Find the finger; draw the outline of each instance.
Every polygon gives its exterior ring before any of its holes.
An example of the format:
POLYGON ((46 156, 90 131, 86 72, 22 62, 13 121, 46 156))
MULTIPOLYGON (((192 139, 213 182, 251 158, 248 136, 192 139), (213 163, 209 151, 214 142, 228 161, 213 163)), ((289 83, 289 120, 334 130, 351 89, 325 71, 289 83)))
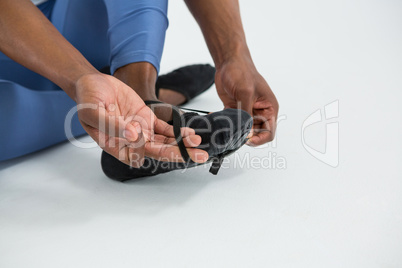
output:
MULTIPOLYGON (((188 135, 190 136, 183 137, 184 145, 187 147, 196 147, 200 145, 202 140, 200 136, 198 135, 188 135)), ((157 143, 160 143, 172 145, 177 145, 177 142, 175 138, 163 136, 164 135, 155 135, 153 141, 157 143)))
MULTIPOLYGON (((156 119, 155 122, 155 126, 154 130, 155 134, 160 134, 169 137, 175 137, 173 127, 162 120, 158 119, 156 119)), ((184 137, 195 134, 195 130, 188 127, 182 127, 181 129, 181 133, 183 137, 184 137)))
POLYGON ((97 129, 101 132, 106 134, 111 137, 116 137, 125 138, 130 141, 136 141, 138 138, 138 133, 141 133, 141 125, 137 122, 133 122, 129 119, 125 120, 123 116, 115 115, 114 109, 116 107, 112 104, 106 107, 101 102, 98 106, 94 104, 89 107, 85 107, 85 105, 78 105, 78 113, 80 118, 82 122, 90 127, 97 129))
POLYGON ((128 143, 122 150, 124 151, 123 155, 126 155, 126 159, 128 159, 128 165, 133 166, 131 167, 137 168, 141 167, 144 163, 145 149, 145 142, 144 135, 140 132, 138 140, 135 142, 128 143))
POLYGON ((248 140, 247 144, 251 146, 256 146, 264 144, 273 140, 275 136, 276 124, 276 118, 272 117, 271 118, 257 126, 254 126, 253 131, 253 136, 248 140))
MULTIPOLYGON (((145 144, 145 155, 160 161, 171 162, 184 162, 179 149, 178 146, 170 145, 162 143, 154 143, 156 142, 149 143, 149 142, 145 144)), ((187 151, 192 161, 199 163, 203 163, 208 160, 209 156, 207 152, 201 149, 189 148, 187 151)))
POLYGON ((255 134, 247 141, 247 145, 254 147, 257 146, 267 143, 270 139, 271 135, 269 132, 260 132, 255 134))
POLYGON ((138 140, 135 142, 130 142, 123 138, 113 137, 101 132, 97 129, 83 124, 84 128, 89 135, 99 144, 102 149, 120 161, 128 165, 135 167, 139 167, 143 165, 145 151, 144 147, 145 145, 145 141, 142 133, 140 133, 138 140), (99 142, 101 140, 104 142, 99 142))
POLYGON ((253 108, 256 109, 267 109, 273 106, 271 104, 269 101, 265 100, 263 101, 258 101, 254 103, 253 108))

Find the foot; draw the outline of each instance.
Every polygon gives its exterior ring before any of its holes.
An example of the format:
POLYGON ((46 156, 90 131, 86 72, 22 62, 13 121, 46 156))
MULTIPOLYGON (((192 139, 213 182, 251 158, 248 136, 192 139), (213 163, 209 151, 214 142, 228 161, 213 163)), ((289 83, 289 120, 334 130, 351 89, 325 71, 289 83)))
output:
MULTIPOLYGON (((214 82, 215 74, 215 68, 208 64, 203 64, 191 65, 179 68, 167 74, 159 76, 156 80, 156 72, 153 66, 148 63, 140 62, 142 63, 134 63, 121 67, 113 75, 133 88, 136 92, 143 100, 154 101, 158 100, 165 103, 176 106, 185 103, 210 88, 214 82)), ((167 122, 172 120, 170 107, 167 104, 166 106, 158 105, 155 109, 155 113, 158 118, 167 122)), ((110 74, 109 66, 100 70, 104 73, 110 74)))
POLYGON ((198 64, 181 67, 167 74, 159 76, 156 82, 156 94, 159 100, 166 103, 174 105, 181 105, 191 100, 208 89, 214 84, 215 76, 215 68, 208 64, 198 64))
POLYGON ((185 96, 182 94, 176 91, 168 89, 162 88, 159 89, 159 94, 158 99, 163 102, 166 103, 177 106, 178 105, 180 105, 186 102, 187 101, 185 96))
MULTIPOLYGON (((160 119, 166 122, 170 122, 172 119, 172 108, 171 104, 166 103, 164 106, 164 103, 160 103, 162 104, 154 105, 148 105, 154 113, 158 119, 160 119)), ((143 100, 146 101, 161 101, 157 99, 153 99, 151 100, 143 100)), ((181 113, 183 113, 182 110, 181 113)))
MULTIPOLYGON (((209 160, 206 162, 213 162, 210 171, 210 172, 216 176, 224 158, 239 149, 246 141, 252 126, 252 119, 250 115, 243 110, 227 109, 222 111, 202 116, 195 113, 186 113, 181 116, 174 115, 173 125, 176 130, 186 126, 193 128, 202 139, 201 144, 197 147, 209 153, 209 160)), ((132 168, 118 161, 103 151, 101 162, 104 173, 110 178, 115 180, 122 181, 161 174, 178 169, 185 169, 197 166, 198 164, 188 160, 184 163, 176 163, 159 161, 146 157, 143 167, 137 168, 132 168)), ((185 156, 186 151, 181 151, 184 160, 189 158, 185 156)), ((176 136, 177 141, 181 139, 176 136)))

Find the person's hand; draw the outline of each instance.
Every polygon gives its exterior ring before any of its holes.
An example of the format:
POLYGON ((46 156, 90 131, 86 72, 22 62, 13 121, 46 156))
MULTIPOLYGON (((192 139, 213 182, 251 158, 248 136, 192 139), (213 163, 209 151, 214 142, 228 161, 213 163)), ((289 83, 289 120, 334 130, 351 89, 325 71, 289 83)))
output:
POLYGON ((254 146, 263 144, 273 140, 275 136, 276 124, 279 107, 276 97, 263 77, 259 74, 250 58, 245 57, 243 58, 234 58, 224 63, 217 69, 215 81, 218 94, 222 101, 225 108, 239 108, 244 110, 253 116, 253 129, 250 138, 246 144, 254 146))
MULTIPOLYGON (((108 153, 123 162, 134 167, 140 167, 143 163, 145 155, 162 161, 179 162, 183 161, 179 149, 176 145, 172 126, 161 120, 157 119, 153 113, 144 103, 135 91, 119 80, 109 75, 104 75, 99 73, 86 75, 80 78, 76 84, 76 99, 79 119, 86 132, 108 153)), ((188 147, 197 147, 201 142, 201 137, 195 134, 195 130, 188 128, 182 128, 182 135, 189 154, 192 160, 199 163, 205 162, 208 158, 208 153, 202 150, 188 147)))

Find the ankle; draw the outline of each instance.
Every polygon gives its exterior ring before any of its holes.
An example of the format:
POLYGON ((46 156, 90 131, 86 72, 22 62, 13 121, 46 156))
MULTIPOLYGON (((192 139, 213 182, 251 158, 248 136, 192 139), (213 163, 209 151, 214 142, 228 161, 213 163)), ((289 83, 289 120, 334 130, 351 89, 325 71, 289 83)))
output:
POLYGON ((161 88, 159 91, 159 94, 158 99, 163 102, 166 103, 177 106, 186 102, 186 97, 182 94, 178 92, 168 89, 161 88))
POLYGON ((126 65, 116 70, 114 76, 125 83, 129 86, 144 100, 157 100, 155 92, 155 85, 157 77, 156 69, 150 63, 144 62, 139 62, 126 65))

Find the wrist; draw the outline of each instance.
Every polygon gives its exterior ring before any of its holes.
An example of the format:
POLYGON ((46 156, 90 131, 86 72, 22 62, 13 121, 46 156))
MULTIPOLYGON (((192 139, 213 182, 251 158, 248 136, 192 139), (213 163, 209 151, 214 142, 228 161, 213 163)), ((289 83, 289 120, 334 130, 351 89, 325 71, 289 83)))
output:
POLYGON ((218 63, 215 63, 215 66, 218 72, 230 66, 235 66, 238 68, 242 68, 243 70, 247 70, 247 72, 252 71, 256 71, 256 68, 249 52, 248 49, 246 50, 241 50, 233 51, 233 53, 227 54, 225 58, 221 58, 223 59, 218 63))
POLYGON ((238 41, 234 42, 231 40, 233 42, 227 41, 229 42, 222 42, 217 46, 220 46, 216 49, 212 49, 211 52, 215 65, 216 68, 218 68, 226 62, 227 62, 244 54, 248 51, 247 47, 242 41, 238 41))
POLYGON ((60 76, 62 76, 61 81, 64 81, 59 85, 67 94, 67 95, 75 101, 77 101, 77 94, 76 90, 78 82, 84 77, 88 75, 97 75, 101 73, 92 66, 79 66, 81 67, 76 67, 70 68, 65 72, 60 76))

